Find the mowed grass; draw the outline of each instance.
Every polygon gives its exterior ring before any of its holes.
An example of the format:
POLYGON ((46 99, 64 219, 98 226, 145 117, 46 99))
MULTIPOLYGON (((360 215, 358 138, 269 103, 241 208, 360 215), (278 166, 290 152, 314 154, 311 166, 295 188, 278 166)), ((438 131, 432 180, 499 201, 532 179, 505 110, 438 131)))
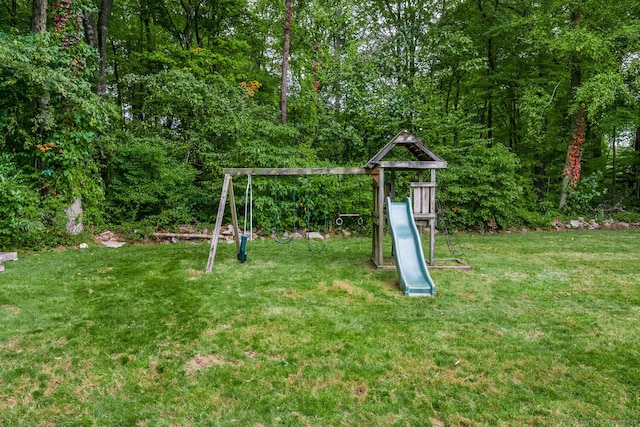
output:
MULTIPOLYGON (((304 241, 282 246, 270 241, 248 243, 249 260, 244 264, 236 262, 233 245, 220 245, 213 274, 203 274, 209 249, 207 243, 78 249, 22 254, 0 277, 0 426, 88 425, 107 426, 293 425, 309 426, 640 425, 640 230, 512 234, 459 237, 474 270, 470 271, 431 270, 439 294, 435 297, 407 298, 398 290, 395 271, 374 270, 369 264, 370 239, 333 239, 321 255, 308 252, 304 241)), ((439 256, 445 256, 446 244, 438 239, 439 256)))

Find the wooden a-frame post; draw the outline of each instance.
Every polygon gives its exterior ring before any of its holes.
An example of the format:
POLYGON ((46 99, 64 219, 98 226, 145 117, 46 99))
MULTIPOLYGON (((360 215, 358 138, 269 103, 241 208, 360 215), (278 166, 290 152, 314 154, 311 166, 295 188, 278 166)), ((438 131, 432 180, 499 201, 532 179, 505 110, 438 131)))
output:
POLYGON ((226 205, 226 201, 228 194, 230 197, 230 205, 232 216, 232 221, 234 229, 234 235, 236 246, 236 250, 239 250, 240 244, 235 199, 231 174, 225 174, 220 201, 218 208, 214 232, 211 239, 209 256, 206 268, 206 273, 211 273, 213 268, 218 241, 219 238, 226 205))

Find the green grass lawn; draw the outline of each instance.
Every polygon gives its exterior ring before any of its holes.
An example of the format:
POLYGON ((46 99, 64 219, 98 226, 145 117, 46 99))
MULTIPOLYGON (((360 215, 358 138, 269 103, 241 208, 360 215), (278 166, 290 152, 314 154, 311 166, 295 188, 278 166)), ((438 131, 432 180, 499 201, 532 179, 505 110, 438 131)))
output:
MULTIPOLYGON (((416 298, 404 297, 396 285, 396 271, 373 270, 367 261, 371 251, 369 239, 335 239, 320 256, 309 252, 304 241, 281 246, 270 241, 248 243, 249 260, 244 265, 236 262, 233 245, 220 245, 213 274, 203 274, 209 249, 207 243, 60 250, 20 255, 19 261, 7 263, 0 283, 0 426, 94 425, 101 426, 299 425, 304 426, 639 425, 640 414, 640 230, 616 231, 512 234, 460 237, 473 271, 432 270, 438 296, 416 298)), ((439 256, 444 256, 445 242, 438 240, 439 256)))

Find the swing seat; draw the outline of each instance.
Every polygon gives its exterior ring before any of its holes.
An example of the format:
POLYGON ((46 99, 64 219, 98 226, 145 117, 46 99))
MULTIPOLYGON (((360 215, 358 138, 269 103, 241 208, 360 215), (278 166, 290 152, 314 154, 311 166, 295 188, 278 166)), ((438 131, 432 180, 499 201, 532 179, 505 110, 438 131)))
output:
POLYGON ((245 235, 241 235, 241 240, 239 252, 237 254, 237 259, 242 263, 244 263, 247 259, 246 247, 247 243, 247 236, 245 235))

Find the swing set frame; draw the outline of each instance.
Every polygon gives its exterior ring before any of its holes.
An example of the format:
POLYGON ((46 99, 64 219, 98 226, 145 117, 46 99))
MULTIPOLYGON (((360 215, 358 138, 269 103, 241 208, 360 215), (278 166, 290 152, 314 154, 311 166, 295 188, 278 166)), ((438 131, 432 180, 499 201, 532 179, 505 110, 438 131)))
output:
POLYGON ((239 251, 241 242, 240 238, 235 198, 233 187, 233 176, 293 176, 316 175, 366 175, 371 174, 371 170, 363 168, 223 168, 224 178, 220 201, 216 218, 216 222, 213 235, 211 238, 210 251, 206 269, 206 273, 211 273, 213 267, 225 209, 228 196, 231 210, 236 250, 239 251))

